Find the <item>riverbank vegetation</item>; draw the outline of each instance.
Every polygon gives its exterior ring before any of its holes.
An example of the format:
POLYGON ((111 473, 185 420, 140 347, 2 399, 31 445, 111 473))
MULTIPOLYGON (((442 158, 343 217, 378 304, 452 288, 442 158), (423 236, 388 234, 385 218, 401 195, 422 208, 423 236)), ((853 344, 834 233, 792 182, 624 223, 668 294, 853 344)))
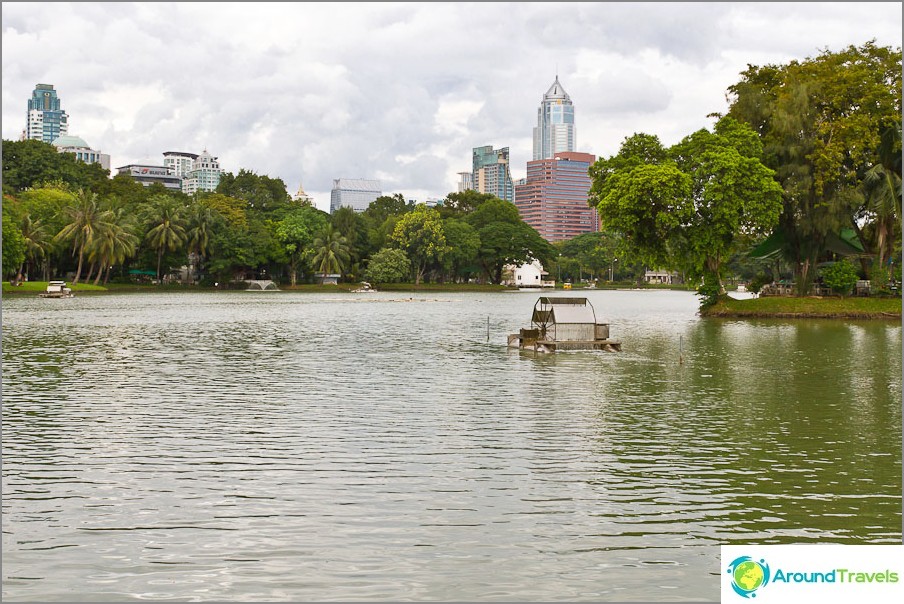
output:
POLYGON ((794 297, 770 296, 761 298, 742 299, 724 298, 700 311, 700 316, 730 318, 830 318, 853 319, 901 319, 902 305, 900 298, 856 297, 794 297))

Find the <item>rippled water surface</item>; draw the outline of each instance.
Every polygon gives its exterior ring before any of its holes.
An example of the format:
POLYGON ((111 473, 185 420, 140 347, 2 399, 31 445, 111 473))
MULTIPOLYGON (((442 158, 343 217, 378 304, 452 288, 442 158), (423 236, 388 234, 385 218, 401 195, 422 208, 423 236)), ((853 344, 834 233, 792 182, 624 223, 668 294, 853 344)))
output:
POLYGON ((598 291, 589 293, 599 318, 609 320, 623 353, 577 352, 538 356, 505 348, 506 335, 528 325, 536 294, 372 294, 220 293, 81 296, 68 300, 4 298, 2 343, 3 597, 10 600, 179 600, 183 601, 472 600, 718 601, 720 543, 901 543, 901 324, 884 322, 700 320, 692 293, 661 291, 598 291))

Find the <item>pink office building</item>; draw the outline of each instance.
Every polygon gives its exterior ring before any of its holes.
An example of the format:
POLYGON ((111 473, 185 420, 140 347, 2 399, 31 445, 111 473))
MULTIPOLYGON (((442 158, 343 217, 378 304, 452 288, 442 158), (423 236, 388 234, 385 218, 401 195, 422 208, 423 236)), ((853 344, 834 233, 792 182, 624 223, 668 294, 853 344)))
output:
POLYGON ((567 240, 582 234, 598 231, 599 220, 595 209, 588 206, 588 194, 592 183, 587 170, 597 159, 591 153, 571 152, 558 152, 552 159, 541 159, 528 162, 525 184, 516 185, 514 202, 522 219, 537 230, 546 240, 552 243, 567 240))

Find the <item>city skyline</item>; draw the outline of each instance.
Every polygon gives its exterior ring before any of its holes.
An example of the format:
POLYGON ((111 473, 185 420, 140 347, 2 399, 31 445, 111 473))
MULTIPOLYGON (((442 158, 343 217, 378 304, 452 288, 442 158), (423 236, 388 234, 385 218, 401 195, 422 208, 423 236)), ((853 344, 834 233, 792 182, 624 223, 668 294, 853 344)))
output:
POLYGON ((538 102, 556 76, 580 112, 576 150, 607 158, 633 132, 655 134, 667 145, 714 122, 706 115, 727 109, 725 94, 748 64, 781 63, 868 42, 897 47, 901 46, 901 5, 897 3, 636 3, 480 4, 487 19, 472 20, 473 6, 448 3, 354 4, 226 4, 214 14, 203 4, 3 3, 2 138, 17 141, 25 124, 27 99, 38 83, 53 84, 69 117, 69 132, 111 155, 115 166, 154 160, 170 149, 211 150, 225 171, 244 169, 283 180, 291 193, 303 183, 319 209, 329 210, 331 182, 339 177, 381 180, 384 192, 416 199, 440 198, 457 189, 459 173, 469 162, 473 147, 509 147, 512 179, 524 178, 532 152, 538 102), (166 57, 180 57, 178 70, 166 57))

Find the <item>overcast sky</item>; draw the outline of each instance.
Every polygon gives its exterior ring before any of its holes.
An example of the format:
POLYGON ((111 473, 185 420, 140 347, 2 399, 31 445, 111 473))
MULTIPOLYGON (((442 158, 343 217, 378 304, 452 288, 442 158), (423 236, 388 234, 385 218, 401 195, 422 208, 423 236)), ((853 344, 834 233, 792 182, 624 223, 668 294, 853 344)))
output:
POLYGON ((902 46, 902 3, 212 3, 70 3, 2 2, 2 136, 17 140, 25 126, 28 99, 37 83, 53 84, 70 118, 70 132, 112 157, 112 168, 147 161, 161 165, 163 151, 211 152, 228 172, 243 168, 283 180, 293 195, 301 183, 320 209, 328 209, 333 178, 381 179, 383 191, 416 199, 441 198, 457 188, 458 172, 470 169, 473 146, 510 147, 513 178, 523 177, 530 158, 538 105, 557 75, 574 103, 578 150, 610 157, 633 132, 656 134, 667 146, 714 121, 706 115, 726 110, 725 92, 748 64, 784 63, 875 39, 879 45, 902 46))

